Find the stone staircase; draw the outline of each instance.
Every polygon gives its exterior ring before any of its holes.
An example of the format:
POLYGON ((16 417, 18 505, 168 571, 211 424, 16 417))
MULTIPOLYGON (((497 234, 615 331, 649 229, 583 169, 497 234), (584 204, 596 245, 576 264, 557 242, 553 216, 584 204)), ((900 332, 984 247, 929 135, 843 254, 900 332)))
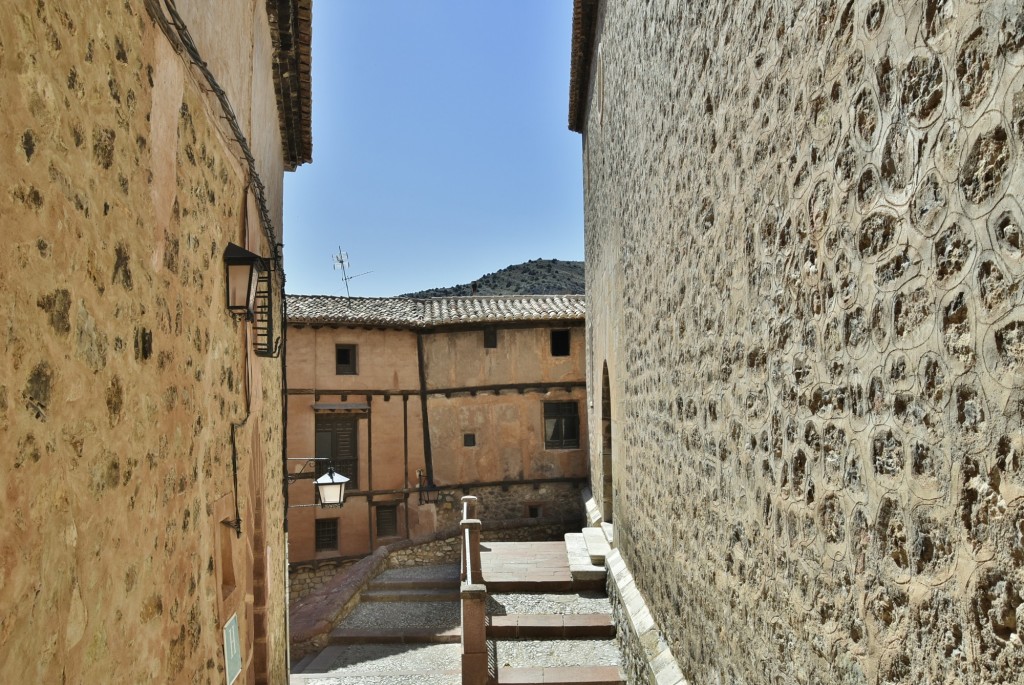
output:
MULTIPOLYGON (((496 642, 499 685, 556 685, 563 684, 618 685, 624 682, 618 665, 563 665, 568 654, 579 651, 581 664, 594 654, 614 650, 615 627, 606 600, 602 600, 606 571, 603 563, 608 541, 588 532, 567 535, 562 543, 484 543, 484 549, 494 552, 489 561, 485 551, 484 578, 489 590, 516 595, 493 594, 489 600, 490 623, 486 630, 488 639, 496 642), (548 661, 536 654, 558 655, 548 661), (594 603, 602 603, 597 610, 591 610, 594 603), (530 610, 516 610, 519 603, 530 610), (535 613, 533 607, 545 607, 535 613)), ((345 685, 357 683, 415 682, 421 685, 454 685, 461 682, 460 669, 461 637, 458 566, 415 569, 397 569, 383 572, 362 591, 358 607, 331 632, 328 646, 293 665, 291 685, 345 685)))

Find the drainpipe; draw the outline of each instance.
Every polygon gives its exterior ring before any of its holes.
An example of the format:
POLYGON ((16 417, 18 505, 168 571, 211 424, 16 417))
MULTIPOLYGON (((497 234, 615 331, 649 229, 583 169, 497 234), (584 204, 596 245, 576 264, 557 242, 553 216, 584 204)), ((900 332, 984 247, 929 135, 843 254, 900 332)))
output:
POLYGON ((281 400, 282 416, 281 420, 282 464, 283 524, 282 528, 284 557, 284 572, 285 588, 283 620, 284 624, 284 635, 286 658, 286 673, 290 673, 291 663, 290 640, 289 605, 290 593, 288 523, 289 492, 288 483, 287 438, 287 410, 288 406, 286 360, 286 352, 287 308, 285 298, 285 276, 282 257, 280 264, 281 285, 280 289, 281 329, 280 359, 281 367, 281 400))

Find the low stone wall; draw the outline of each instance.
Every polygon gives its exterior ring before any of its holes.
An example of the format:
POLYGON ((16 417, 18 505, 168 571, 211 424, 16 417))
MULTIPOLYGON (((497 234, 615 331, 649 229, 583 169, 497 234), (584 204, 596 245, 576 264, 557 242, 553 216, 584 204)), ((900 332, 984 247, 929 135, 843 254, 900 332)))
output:
POLYGON ((634 581, 632 574, 617 550, 612 550, 607 559, 607 592, 612 608, 612 612, 617 631, 617 637, 623 656, 622 669, 629 683, 655 683, 659 685, 686 685, 686 681, 634 581))
POLYGON ((289 601, 293 603, 304 597, 343 570, 354 564, 359 559, 332 559, 298 564, 289 570, 289 601))

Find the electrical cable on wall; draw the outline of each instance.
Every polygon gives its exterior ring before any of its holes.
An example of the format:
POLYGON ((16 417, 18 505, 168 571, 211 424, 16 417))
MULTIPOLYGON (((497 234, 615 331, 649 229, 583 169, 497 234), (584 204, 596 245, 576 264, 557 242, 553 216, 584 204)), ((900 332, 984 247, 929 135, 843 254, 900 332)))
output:
POLYGON ((174 0, 146 0, 146 5, 154 19, 164 32, 174 39, 182 46, 190 61, 201 73, 220 104, 233 138, 240 148, 248 170, 248 184, 254 194, 257 201, 260 223, 272 253, 270 259, 275 262, 283 282, 284 276, 280 250, 281 245, 276 239, 273 222, 267 207, 265 186, 259 175, 254 157, 225 91, 219 84, 200 54, 188 30, 187 26, 177 10, 174 0), (161 5, 166 9, 170 19, 162 12, 161 5))

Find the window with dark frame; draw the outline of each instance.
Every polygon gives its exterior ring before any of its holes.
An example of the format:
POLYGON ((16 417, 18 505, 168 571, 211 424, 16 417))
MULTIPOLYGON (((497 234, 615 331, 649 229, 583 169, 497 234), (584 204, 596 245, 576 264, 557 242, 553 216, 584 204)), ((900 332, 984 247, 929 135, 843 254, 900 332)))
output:
POLYGON ((394 537, 398 535, 398 509, 397 505, 388 505, 384 506, 376 506, 377 537, 394 537))
POLYGON ((476 446, 476 440, 475 433, 465 433, 463 437, 464 439, 464 447, 472 447, 476 446))
POLYGON ((483 332, 484 336, 484 348, 497 348, 497 329, 493 326, 489 326, 484 328, 483 332))
POLYGON ((340 344, 336 346, 336 375, 357 375, 357 345, 340 344))
POLYGON ((579 414, 577 402, 544 402, 544 423, 545 449, 578 449, 580 445, 579 436, 579 414))
POLYGON ((315 522, 315 549, 317 552, 338 551, 338 519, 332 518, 330 519, 317 519, 315 522))
POLYGON ((551 356, 570 356, 570 330, 552 330, 550 335, 551 356))
POLYGON ((539 505, 527 505, 527 517, 535 519, 541 518, 542 511, 542 507, 539 505))
POLYGON ((346 486, 351 490, 358 489, 358 476, 357 417, 348 414, 316 413, 315 418, 315 456, 319 459, 315 462, 315 477, 319 478, 327 472, 328 466, 333 467, 334 471, 350 479, 346 486))

